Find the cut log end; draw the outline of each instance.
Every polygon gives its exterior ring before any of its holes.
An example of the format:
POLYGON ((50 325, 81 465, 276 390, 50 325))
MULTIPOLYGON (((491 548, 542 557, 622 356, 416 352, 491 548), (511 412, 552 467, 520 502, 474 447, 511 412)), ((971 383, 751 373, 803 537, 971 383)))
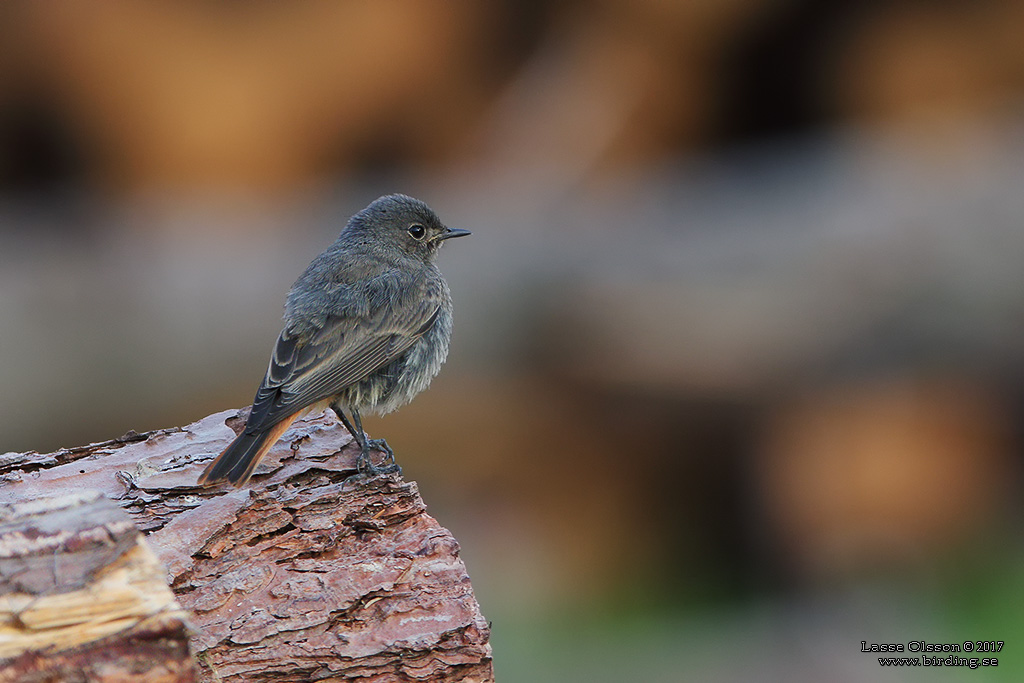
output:
POLYGON ((198 680, 198 669, 189 652, 186 614, 166 584, 164 568, 125 512, 97 492, 84 492, 0 506, 0 681, 130 681, 172 683, 189 683, 198 680))

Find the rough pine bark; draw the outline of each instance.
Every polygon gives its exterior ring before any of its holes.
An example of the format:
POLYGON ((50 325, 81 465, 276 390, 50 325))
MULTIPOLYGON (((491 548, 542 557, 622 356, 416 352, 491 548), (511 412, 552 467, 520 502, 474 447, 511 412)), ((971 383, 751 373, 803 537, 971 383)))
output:
POLYGON ((195 486, 200 471, 242 427, 244 411, 224 411, 182 428, 166 429, 53 453, 10 453, 0 456, 0 503, 31 500, 71 491, 98 490, 125 510, 166 568, 166 582, 190 617, 192 650, 200 663, 202 681, 493 681, 488 625, 482 616, 454 537, 427 513, 415 483, 394 475, 354 479, 356 447, 351 437, 330 411, 296 422, 266 456, 246 489, 195 486))

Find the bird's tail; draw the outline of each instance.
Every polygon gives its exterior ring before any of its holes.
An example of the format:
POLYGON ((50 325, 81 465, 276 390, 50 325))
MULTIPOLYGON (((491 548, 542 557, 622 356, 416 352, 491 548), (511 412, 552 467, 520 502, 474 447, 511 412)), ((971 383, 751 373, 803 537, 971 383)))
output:
POLYGON ((208 465, 197 481, 199 485, 211 484, 225 479, 237 487, 243 486, 249 479, 258 463, 266 453, 300 414, 296 413, 288 417, 266 430, 250 434, 245 430, 234 439, 217 458, 208 465))

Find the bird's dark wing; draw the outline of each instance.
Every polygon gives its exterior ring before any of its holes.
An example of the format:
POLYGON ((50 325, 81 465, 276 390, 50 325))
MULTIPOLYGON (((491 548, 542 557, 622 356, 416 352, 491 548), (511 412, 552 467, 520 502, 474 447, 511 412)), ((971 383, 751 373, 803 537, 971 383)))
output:
POLYGON ((266 376, 256 395, 246 427, 246 432, 263 430, 300 410, 341 392, 346 387, 365 378, 375 371, 385 366, 405 352, 434 324, 440 311, 440 299, 426 297, 414 306, 385 306, 365 317, 328 317, 323 326, 310 333, 297 332, 286 327, 278 338, 266 376), (409 308, 407 314, 393 311, 409 308))

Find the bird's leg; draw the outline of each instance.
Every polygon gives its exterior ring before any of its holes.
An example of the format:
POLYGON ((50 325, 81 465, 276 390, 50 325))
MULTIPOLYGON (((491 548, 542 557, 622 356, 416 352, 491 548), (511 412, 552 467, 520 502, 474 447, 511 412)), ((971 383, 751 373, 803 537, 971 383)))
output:
POLYGON ((356 441, 360 448, 360 454, 357 459, 357 468, 359 473, 370 476, 387 473, 401 473, 400 467, 395 463, 393 451, 383 439, 367 439, 362 427, 358 410, 351 409, 353 419, 355 426, 349 421, 342 410, 336 406, 331 407, 356 441), (380 467, 374 465, 370 456, 370 448, 376 448, 382 450, 390 460, 390 464, 380 467))
POLYGON ((358 444, 360 448, 360 454, 357 458, 357 471, 363 472, 368 461, 368 450, 365 437, 361 428, 358 431, 350 422, 342 409, 336 405, 331 405, 332 409, 358 444))
POLYGON ((363 434, 363 446, 365 454, 365 472, 369 474, 383 474, 396 473, 401 474, 401 469, 396 463, 393 451, 384 439, 367 439, 363 431, 360 418, 359 413, 356 409, 351 409, 351 411, 356 428, 359 433, 363 434), (374 466, 369 455, 369 448, 381 450, 386 456, 390 463, 379 467, 374 466))

